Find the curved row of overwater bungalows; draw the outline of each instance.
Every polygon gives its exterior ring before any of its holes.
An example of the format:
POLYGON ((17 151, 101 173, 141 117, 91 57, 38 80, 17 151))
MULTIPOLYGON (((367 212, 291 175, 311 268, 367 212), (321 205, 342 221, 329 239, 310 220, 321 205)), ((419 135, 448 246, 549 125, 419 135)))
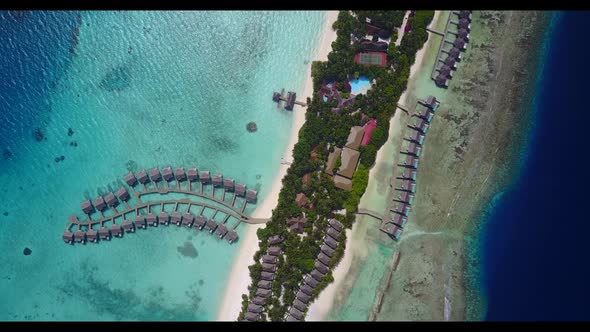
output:
POLYGON ((408 125, 409 129, 409 134, 405 138, 404 146, 400 152, 400 160, 399 164, 402 168, 401 174, 397 177, 394 196, 393 197, 393 203, 388 220, 384 221, 380 229, 395 239, 399 239, 407 222, 416 190, 416 178, 423 145, 426 134, 435 112, 441 104, 434 96, 430 96, 424 101, 419 101, 416 107, 413 122, 408 125))
POLYGON ((461 53, 466 50, 466 46, 469 41, 471 28, 472 11, 465 10, 451 12, 450 23, 457 28, 452 31, 448 26, 444 37, 443 38, 443 45, 441 45, 441 51, 435 65, 437 73, 435 77, 433 77, 436 85, 440 87, 448 87, 450 78, 452 79, 453 74, 456 69, 458 64, 461 60, 461 53), (451 44, 452 48, 449 50, 445 50, 445 44, 451 44), (455 36, 455 39, 451 41, 448 38, 451 34, 455 36), (454 15, 458 18, 454 19, 453 15, 454 15))

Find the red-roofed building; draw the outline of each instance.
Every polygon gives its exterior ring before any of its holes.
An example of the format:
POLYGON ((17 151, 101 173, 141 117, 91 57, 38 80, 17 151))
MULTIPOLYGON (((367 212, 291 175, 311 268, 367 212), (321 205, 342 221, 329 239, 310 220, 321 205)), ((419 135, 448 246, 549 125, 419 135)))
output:
POLYGON ((369 122, 364 125, 364 135, 361 142, 360 146, 367 146, 370 141, 372 132, 376 127, 376 120, 372 118, 369 122))
POLYGON ((377 65, 383 67, 387 66, 386 65, 386 53, 382 52, 364 52, 360 53, 355 54, 355 61, 357 64, 368 65, 377 65))

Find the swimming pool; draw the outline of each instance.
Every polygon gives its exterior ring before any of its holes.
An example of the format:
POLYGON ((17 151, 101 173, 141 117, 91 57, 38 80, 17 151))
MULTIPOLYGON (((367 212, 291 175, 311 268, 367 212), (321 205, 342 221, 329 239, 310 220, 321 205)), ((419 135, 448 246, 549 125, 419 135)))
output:
POLYGON ((359 79, 353 80, 349 82, 351 86, 351 93, 354 94, 366 94, 367 91, 370 87, 370 81, 367 77, 363 76, 360 76, 359 79))

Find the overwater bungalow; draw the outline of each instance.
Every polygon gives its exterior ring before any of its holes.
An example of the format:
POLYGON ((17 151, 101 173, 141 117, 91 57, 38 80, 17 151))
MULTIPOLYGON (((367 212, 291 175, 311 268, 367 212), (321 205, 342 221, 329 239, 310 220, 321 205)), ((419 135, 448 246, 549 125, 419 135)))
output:
POLYGON ((333 218, 328 221, 328 222, 331 227, 335 229, 339 232, 341 232, 343 229, 343 225, 337 220, 333 218))
POLYGON ((317 257, 318 260, 328 266, 330 262, 330 257, 329 257, 323 253, 320 252, 320 253, 317 257))
POLYGON ((416 184, 415 181, 413 181, 406 179, 407 180, 402 180, 401 186, 397 189, 402 190, 408 192, 414 193, 416 188, 416 184))
POLYGON ((271 294, 271 290, 267 289, 258 288, 256 292, 256 296, 267 298, 271 294))
POLYGON ((112 224, 111 227, 111 233, 113 237, 121 238, 123 235, 123 231, 121 225, 117 224, 112 224))
POLYGON ((137 174, 137 179, 141 184, 145 184, 149 182, 149 178, 147 172, 146 173, 145 169, 141 169, 137 174))
POLYGON ((194 223, 194 227, 199 228, 197 229, 202 230, 206 223, 206 219, 201 215, 198 215, 195 219, 194 223))
POLYGON ((431 122, 434 114, 428 107, 424 106, 419 104, 420 107, 419 108, 417 107, 415 115, 421 118, 426 120, 427 122, 431 122))
POLYGON ((213 219, 209 219, 206 224, 206 229, 211 233, 213 233, 217 227, 218 225, 213 219))
POLYGON ((273 264, 262 263, 262 270, 266 272, 270 272, 274 273, 276 269, 276 266, 273 264))
POLYGON ((247 310, 248 312, 257 313, 261 313, 262 311, 262 306, 251 303, 249 305, 248 303, 247 310))
POLYGON ((419 157, 421 152, 421 147, 417 144, 415 142, 411 142, 408 146, 408 147, 401 151, 404 152, 402 153, 408 154, 415 155, 413 156, 419 157))
POLYGON ((236 231, 232 229, 233 230, 229 230, 227 235, 225 236, 226 242, 227 240, 229 244, 233 243, 238 237, 238 235, 236 231))
POLYGON ((451 70, 455 70, 457 69, 457 65, 456 61, 453 57, 449 56, 447 56, 447 58, 443 61, 444 65, 448 66, 450 69, 451 70))
POLYGON ((258 297, 254 297, 254 300, 253 298, 252 303, 259 305, 265 305, 266 303, 266 298, 261 297, 257 296, 258 297))
POLYGON ((415 169, 409 168, 405 168, 402 173, 401 178, 406 179, 414 180, 415 182, 417 175, 417 170, 415 169))
POLYGON ((439 73, 435 79, 435 83, 437 86, 445 88, 448 87, 449 83, 449 81, 448 76, 443 74, 439 73))
POLYGON ((223 179, 221 174, 214 174, 212 178, 212 183, 214 187, 221 187, 223 183, 223 179))
POLYGON ((407 217, 403 216, 399 214, 394 214, 394 215, 391 221, 389 221, 403 228, 406 225, 407 221, 407 217))
POLYGON ((124 180, 127 184, 128 186, 133 187, 137 182, 137 180, 134 175, 133 172, 129 172, 128 174, 124 176, 124 180))
POLYGON ((245 184, 237 183, 235 186, 235 195, 238 196, 244 196, 246 192, 246 186, 245 184))
POLYGON ((273 256, 271 255, 266 254, 261 257, 263 262, 266 263, 272 264, 276 264, 276 263, 278 259, 276 256, 273 256))
POLYGON ((234 187, 235 183, 234 179, 226 178, 225 178, 223 182, 224 184, 224 190, 230 192, 234 190, 234 187))
POLYGON ((340 232, 339 232, 335 229, 331 227, 329 227, 327 231, 327 234, 335 240, 337 241, 340 235, 340 232))
POLYGON ((126 233, 134 233, 135 231, 135 226, 132 221, 128 220, 123 220, 122 225, 123 231, 126 233))
POLYGON ((306 294, 310 296, 312 296, 313 292, 313 289, 307 285, 303 285, 300 289, 300 291, 301 291, 306 294))
POLYGON ((251 312, 246 312, 244 317, 246 321, 254 322, 257 321, 260 315, 260 314, 255 313, 251 312))
POLYGON ((274 236, 270 236, 268 240, 270 245, 274 245, 282 242, 285 239, 281 236, 279 235, 272 235, 274 236))
POLYGON ((313 288, 317 287, 317 286, 319 283, 319 281, 308 275, 304 278, 304 282, 308 285, 313 288))
POLYGON ((274 273, 268 272, 263 271, 262 273, 261 271, 261 279, 263 280, 272 281, 274 278, 274 273))
POLYGON ((321 247, 321 252, 330 257, 332 257, 335 251, 335 250, 328 246, 329 245, 323 244, 321 247))
POLYGON ((315 269, 311 271, 310 276, 314 279, 319 282, 321 282, 323 277, 325 276, 325 274, 321 272, 316 269, 315 269))
POLYGON ((452 73, 453 75, 452 69, 447 65, 443 65, 439 70, 438 68, 439 74, 439 75, 443 75, 447 77, 448 78, 452 78, 452 73))
POLYGON ((399 192, 396 196, 396 198, 395 199, 401 202, 406 203, 410 205, 413 203, 414 195, 408 192, 399 192))
POLYGON ((179 226, 180 226, 182 221, 182 216, 178 211, 177 213, 176 211, 172 213, 170 222, 176 225, 179 226))
POLYGON ((468 42, 470 38, 470 34, 468 30, 464 28, 458 30, 457 35, 458 38, 461 38, 468 42))
POLYGON ((281 254, 282 254, 282 252, 281 248, 274 246, 267 248, 267 253, 270 255, 277 256, 281 254))
POLYGON ((412 168, 417 169, 419 164, 419 159, 412 155, 406 155, 404 160, 403 162, 403 166, 412 168))
POLYGON ((466 48, 466 43, 464 39, 462 38, 458 38, 454 41, 453 46, 456 47, 462 51, 464 51, 466 48))
POLYGON ((459 11, 458 15, 460 19, 467 19, 470 23, 472 20, 472 12, 468 10, 462 10, 460 11, 459 11))
POLYGON ((287 316, 285 320, 287 322, 298 322, 301 321, 292 316, 288 314, 287 315, 287 316))
POLYGON ((157 183, 159 180, 160 182, 161 177, 159 169, 156 167, 155 167, 149 170, 149 177, 152 182, 157 183))
POLYGON ((311 296, 304 293, 301 290, 297 292, 296 297, 298 299, 302 302, 306 304, 310 302, 311 296))
POLYGON ((154 227, 158 225, 157 215, 150 213, 146 216, 146 220, 148 225, 154 227))
POLYGON ((210 172, 208 171, 201 171, 200 174, 200 182, 203 184, 208 184, 210 181, 210 172))
POLYGON ((307 306, 306 304, 297 299, 296 298, 293 302, 293 307, 296 308, 301 311, 304 312, 307 306))
POLYGON ((104 199, 106 203, 109 207, 115 207, 118 203, 118 201, 114 194, 112 192, 108 192, 107 195, 105 195, 104 199))
POLYGON ((167 166, 162 169, 162 177, 163 177, 165 181, 169 182, 170 181, 174 178, 173 171, 171 166, 167 166))
POLYGON ((461 57, 462 57, 460 49, 453 47, 448 53, 449 57, 453 57, 457 62, 461 61, 461 57))
POLYGON ((427 122, 420 118, 418 118, 414 123, 414 128, 420 131, 424 134, 426 134, 428 130, 429 126, 427 122))
POLYGON ((402 215, 406 217, 408 217, 411 210, 410 206, 404 203, 398 203, 396 205, 392 211, 402 215))
POLYGON ((408 138, 408 140, 415 142, 421 145, 423 144, 424 140, 424 135, 415 130, 414 129, 408 138))
POLYGON ((459 29, 463 28, 469 31, 471 30, 471 25, 469 20, 467 19, 460 19, 457 25, 459 29))
POLYGON ((315 269, 316 269, 322 273, 328 273, 329 269, 327 265, 324 264, 320 261, 316 259, 316 260, 314 264, 315 269))
POLYGON ((168 226, 170 222, 170 216, 167 212, 163 211, 161 211, 158 217, 159 221, 159 223, 168 226))
POLYGON ((336 249, 339 243, 332 238, 326 235, 324 238, 324 243, 333 249, 336 249))
POLYGON ((65 230, 62 236, 62 240, 63 239, 65 243, 70 244, 72 244, 74 241, 74 235, 71 231, 67 230, 65 230))
POLYGON ((102 226, 98 231, 100 239, 103 240, 110 240, 111 238, 111 234, 110 230, 106 227, 102 226))
POLYGON ((135 218, 134 222, 137 228, 142 229, 146 229, 147 227, 147 222, 145 217, 141 215, 137 215, 135 218))
POLYGON ((187 177, 189 181, 193 182, 198 180, 198 172, 197 168, 191 168, 187 169, 187 177))
POLYGON ((288 92, 285 108, 285 110, 287 110, 292 111, 293 109, 296 98, 296 93, 292 92, 288 92))
POLYGON ((91 228, 86 232, 87 241, 90 242, 96 243, 98 240, 98 235, 97 231, 91 228))
POLYGON ((256 191, 252 189, 248 189, 246 195, 246 201, 249 203, 255 203, 256 201, 257 196, 257 192, 256 191))
POLYGON ((215 233, 220 239, 228 233, 228 230, 225 224, 219 224, 219 225, 216 230, 215 233))
POLYGON ((195 220, 194 215, 188 212, 184 214, 182 218, 182 225, 188 228, 190 228, 193 226, 194 218, 195 220))
POLYGON ((129 194, 123 186, 122 186, 116 191, 116 195, 120 200, 125 202, 126 201, 129 199, 129 194))
POLYGON ((186 179, 185 170, 184 172, 184 167, 177 167, 174 172, 174 174, 176 181, 182 181, 186 179))
POLYGON ((98 196, 98 197, 94 199, 94 207, 99 211, 103 211, 107 206, 105 202, 104 203, 104 198, 101 197, 103 196, 98 196))
POLYGON ((82 211, 86 214, 90 214, 93 212, 94 208, 91 203, 90 200, 86 200, 81 203, 81 207, 82 211))
POLYGON ((80 243, 84 243, 86 240, 86 234, 85 232, 81 230, 77 230, 74 234, 74 241, 80 243))
POLYGON ((294 307, 292 307, 289 312, 289 315, 299 320, 303 319, 304 315, 301 311, 294 307))
POLYGON ((258 288, 271 289, 272 283, 271 281, 266 280, 262 280, 258 282, 257 285, 258 288))
POLYGON ((381 230, 383 231, 392 237, 398 241, 403 231, 400 227, 392 223, 387 223, 382 226, 381 230))
POLYGON ((424 104, 434 112, 437 110, 440 105, 440 101, 437 100, 435 96, 428 96, 424 102, 424 104))

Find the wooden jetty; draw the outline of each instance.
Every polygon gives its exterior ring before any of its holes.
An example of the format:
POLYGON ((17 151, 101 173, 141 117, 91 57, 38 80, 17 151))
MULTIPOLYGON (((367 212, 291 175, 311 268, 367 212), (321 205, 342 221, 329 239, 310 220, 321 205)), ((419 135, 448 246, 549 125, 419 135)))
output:
MULTIPOLYGON (((235 230, 241 222, 253 224, 267 223, 270 219, 251 217, 244 212, 247 204, 256 204, 257 191, 252 189, 246 190, 246 184, 237 184, 234 191, 234 179, 226 179, 222 188, 222 198, 215 197, 213 189, 208 193, 203 192, 203 185, 211 183, 209 171, 201 171, 201 186, 197 187, 198 191, 192 190, 190 183, 198 180, 196 167, 189 169, 186 177, 183 166, 176 168, 172 177, 170 167, 163 168, 161 176, 157 167, 150 169, 150 175, 143 169, 135 174, 131 172, 123 178, 127 188, 123 184, 114 194, 110 192, 104 196, 100 196, 93 201, 87 200, 82 202, 80 206, 87 220, 79 220, 75 214, 70 217, 62 238, 65 243, 71 244, 75 242, 85 243, 86 238, 96 243, 98 238, 93 231, 94 226, 100 227, 103 233, 109 231, 117 237, 121 237, 124 232, 133 233, 137 229, 145 229, 149 226, 166 225, 172 223, 192 228, 202 229, 205 224, 202 212, 206 209, 213 211, 213 217, 208 220, 216 224, 217 231, 216 235, 220 238, 225 238, 230 244, 239 238, 235 230), (163 199, 146 202, 142 201, 142 197, 155 194, 166 195, 172 193, 181 194, 202 199, 198 201, 190 199, 163 199), (158 187, 157 183, 162 180, 166 181, 177 181, 175 186, 158 187), (221 227, 217 228, 217 223, 213 220, 218 213, 225 214, 221 227), (190 211, 194 205, 200 208, 196 218, 190 211), (164 210, 165 205, 174 205, 173 214, 164 210), (126 208, 118 210, 114 207, 120 204, 116 197, 124 203, 126 208), (225 225, 231 217, 237 221, 230 227, 225 225), (99 212, 100 218, 92 220, 91 215, 95 212, 99 212), (234 192, 230 200, 225 200, 226 192, 234 192), (239 196, 244 201, 240 207, 235 204, 239 196), (114 211, 111 215, 105 216, 104 212, 110 208, 114 211), (188 182, 188 189, 182 189, 182 182, 188 182), (129 201, 132 194, 134 201, 133 207, 129 201), (185 210, 179 210, 179 205, 187 206, 185 210), (153 212, 153 208, 159 208, 160 212, 153 212), (122 219, 123 223, 116 223, 116 219, 122 219), (110 224, 110 230, 105 227, 105 223, 110 224), (138 184, 141 184, 141 190, 137 190, 138 184)), ((212 187, 221 186, 222 180, 222 174, 216 174, 213 178, 212 187)))
POLYGON ((282 89, 280 93, 278 92, 274 92, 272 98, 274 102, 277 102, 277 107, 280 108, 281 102, 285 102, 285 110, 287 110, 292 111, 295 104, 303 107, 307 107, 306 103, 299 101, 296 100, 296 93, 294 92, 289 91, 286 97, 284 94, 284 89, 282 89))

